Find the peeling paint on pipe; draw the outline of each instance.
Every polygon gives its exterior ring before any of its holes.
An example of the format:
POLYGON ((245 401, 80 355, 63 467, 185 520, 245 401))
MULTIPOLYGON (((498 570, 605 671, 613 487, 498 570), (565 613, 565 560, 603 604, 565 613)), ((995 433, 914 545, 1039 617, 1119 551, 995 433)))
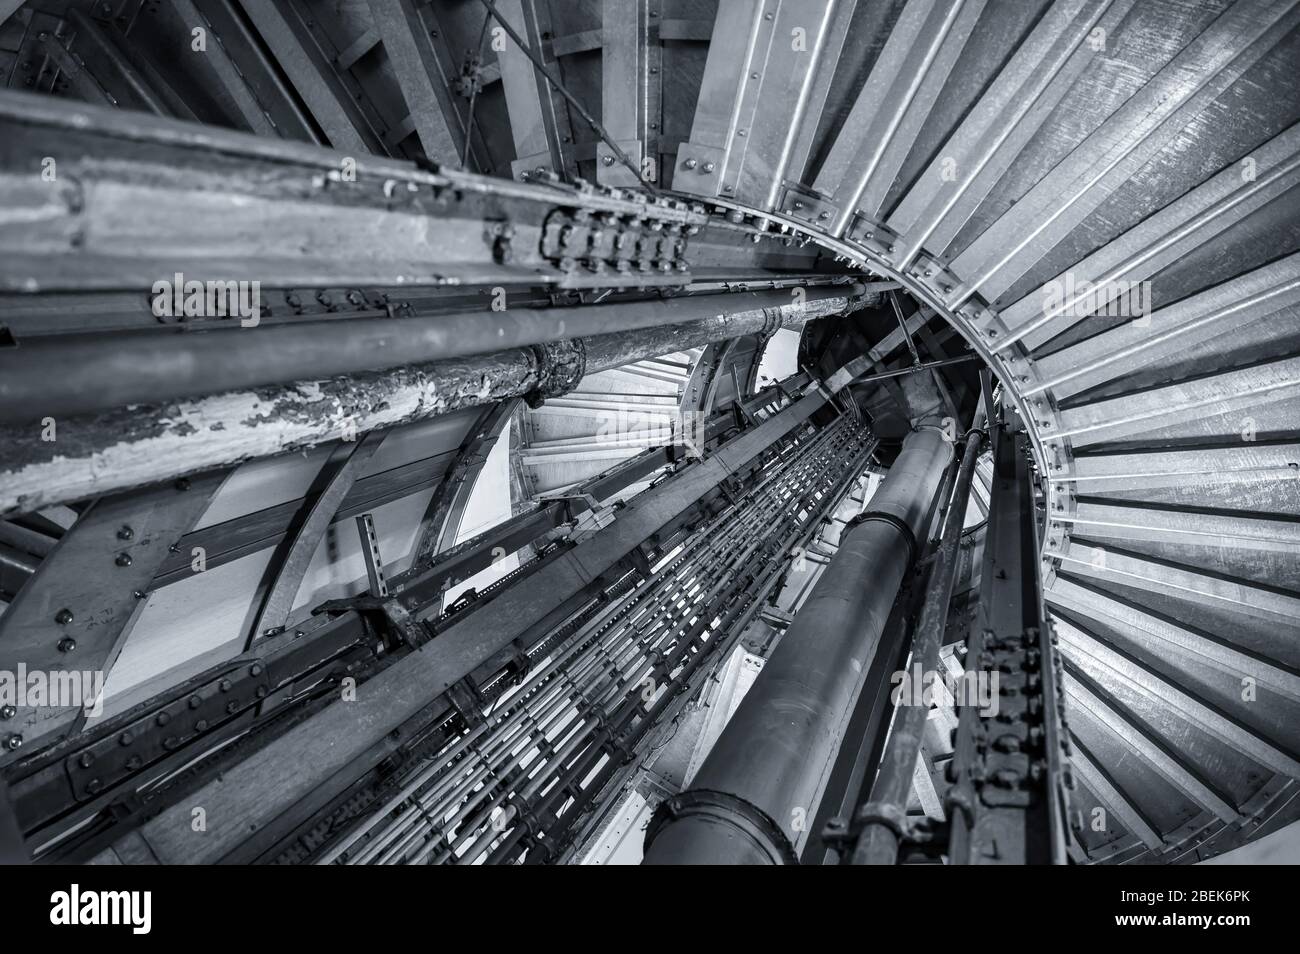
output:
MULTIPOLYGON (((22 512, 142 486, 343 439, 537 391, 557 395, 546 361, 547 345, 332 378, 235 391, 163 404, 121 408, 98 414, 55 419, 55 441, 45 441, 41 422, 0 424, 0 444, 8 451, 0 473, 0 513, 22 512)), ((735 336, 801 325, 804 321, 845 312, 855 301, 843 296, 817 299, 810 295, 805 304, 716 316, 697 322, 575 339, 557 350, 583 350, 587 374, 735 336)), ((565 389, 576 386, 580 373, 565 389)))
POLYGON ((820 310, 826 301, 842 304, 864 286, 798 288, 805 306, 794 305, 794 290, 747 292, 580 307, 535 309, 527 308, 394 318, 366 317, 197 330, 190 327, 111 336, 55 335, 0 352, 0 420, 30 420, 36 407, 43 417, 87 414, 135 403, 154 404, 212 394, 446 360, 607 333, 626 333, 689 322, 707 322, 724 332, 729 326, 750 326, 775 309, 792 316, 820 310))

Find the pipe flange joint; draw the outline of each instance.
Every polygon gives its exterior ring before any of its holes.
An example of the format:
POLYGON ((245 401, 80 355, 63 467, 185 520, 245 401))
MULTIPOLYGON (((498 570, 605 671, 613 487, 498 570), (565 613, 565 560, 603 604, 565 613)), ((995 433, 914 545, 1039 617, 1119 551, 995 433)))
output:
POLYGON ((523 396, 528 406, 535 409, 541 407, 546 398, 559 396, 574 390, 586 373, 586 355, 584 342, 580 339, 546 343, 530 346, 535 358, 537 378, 537 385, 523 396))
POLYGON ((758 333, 761 339, 765 340, 771 337, 779 330, 783 327, 783 317, 781 307, 775 308, 763 308, 764 320, 763 328, 758 333))
POLYGON ((908 550, 907 565, 911 566, 916 558, 918 549, 917 541, 913 530, 904 520, 893 514, 881 511, 863 511, 847 521, 843 533, 846 534, 859 525, 868 522, 880 522, 889 524, 895 527, 903 538, 908 550))
POLYGON ((744 799, 729 793, 705 789, 692 789, 667 799, 658 806, 646 829, 645 846, 647 856, 658 834, 671 823, 689 817, 701 817, 712 823, 733 829, 759 848, 767 857, 770 864, 797 865, 799 861, 794 846, 778 824, 763 811, 744 799))

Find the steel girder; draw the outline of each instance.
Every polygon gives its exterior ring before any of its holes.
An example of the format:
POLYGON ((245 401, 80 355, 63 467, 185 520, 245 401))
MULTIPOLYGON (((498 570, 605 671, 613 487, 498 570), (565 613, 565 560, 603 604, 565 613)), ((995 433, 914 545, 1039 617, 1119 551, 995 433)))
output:
MULTIPOLYGON (((456 685, 488 688, 552 630, 586 607, 603 605, 602 591, 633 574, 643 549, 670 548, 683 529, 726 502, 809 427, 808 420, 826 407, 826 397, 810 383, 798 399, 619 509, 611 526, 579 543, 553 544, 512 586, 498 587, 468 611, 443 613, 441 596, 449 573, 466 572, 455 550, 431 568, 418 567, 390 582, 395 595, 379 604, 365 599, 328 606, 287 643, 263 641, 241 656, 115 719, 87 738, 74 737, 11 767, 8 777, 16 780, 20 822, 47 842, 75 819, 84 819, 144 780, 137 772, 164 779, 167 760, 192 759, 196 752, 249 729, 261 700, 296 683, 307 708, 281 708, 290 717, 281 734, 217 773, 194 776, 215 802, 239 814, 257 814, 258 850, 266 850, 312 819, 311 810, 373 770, 396 738, 406 739, 412 722, 428 727, 448 719, 456 685), (355 701, 343 700, 322 676, 367 655, 371 629, 364 618, 371 613, 397 653, 394 662, 361 683, 355 701), (187 699, 207 724, 168 729, 176 742, 165 746, 138 725, 152 725, 160 705, 184 721, 187 699), (284 789, 286 758, 301 766, 291 790, 284 789), (219 720, 206 715, 208 702, 235 705, 219 720), (59 793, 68 783, 64 762, 73 766, 74 799, 59 793), (139 751, 124 749, 117 737, 135 736, 139 751), (124 760, 133 753, 143 761, 133 765, 124 760)), ((180 804, 125 840, 133 846, 145 839, 155 857, 195 858, 173 821, 189 811, 180 804)), ((530 540, 542 539, 557 517, 535 514, 485 535, 466 550, 490 561, 512 533, 530 540)), ((212 846, 208 861, 249 852, 247 829, 237 825, 212 846)), ((636 475, 626 467, 605 482, 636 475)))

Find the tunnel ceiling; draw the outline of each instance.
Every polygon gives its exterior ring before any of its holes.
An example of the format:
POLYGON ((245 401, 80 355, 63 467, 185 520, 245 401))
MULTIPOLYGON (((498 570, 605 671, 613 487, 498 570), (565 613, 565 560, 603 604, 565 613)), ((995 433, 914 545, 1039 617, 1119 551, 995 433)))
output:
MULTIPOLYGON (((699 288, 790 287, 807 275, 831 282, 848 272, 868 283, 870 315, 820 319, 800 354, 833 372, 841 354, 858 375, 957 357, 974 350, 1012 398, 1032 437, 1048 511, 1042 541, 1044 589, 1064 666, 1075 808, 1086 820, 1103 808, 1110 823, 1079 831, 1088 858, 1097 861, 1193 861, 1274 829, 1296 817, 1300 773, 1300 4, 1290 0, 498 0, 0 2, 4 122, 68 144, 58 156, 82 191, 53 210, 28 196, 13 166, 42 155, 14 136, 2 177, 7 335, 55 337, 70 312, 134 328, 150 272, 142 259, 115 261, 104 244, 119 241, 124 256, 153 254, 133 235, 93 217, 98 203, 112 203, 111 186, 98 184, 138 159, 124 150, 97 163, 88 131, 117 127, 161 164, 204 151, 212 159, 198 188, 217 209, 222 157, 257 157, 256 143, 276 144, 250 183, 234 178, 229 189, 265 200, 305 170, 353 161, 370 183, 427 188, 419 174, 450 176, 469 195, 494 193, 465 172, 485 175, 525 198, 579 183, 573 204, 628 201, 637 193, 666 201, 702 229, 684 253, 699 288), (204 136, 177 135, 167 121, 203 124, 204 136), (520 39, 560 84, 558 88, 520 50, 520 39), (1123 290, 1119 308, 1090 290, 1123 290), (906 303, 890 327, 891 294, 906 303)), ((654 386, 635 389, 626 370, 527 414, 552 415, 638 391, 717 403, 718 389, 753 388, 763 336, 707 345, 641 369, 654 386)), ((542 302, 593 306, 609 295, 599 278, 571 281, 582 266, 565 255, 515 266, 471 262, 442 270, 462 286, 429 281, 430 295, 473 294, 503 283, 542 302)), ((501 430, 506 403, 443 425, 431 455, 459 484, 474 476, 465 449, 501 430)), ((371 260, 401 248, 377 230, 382 217, 341 235, 319 263, 364 262, 357 274, 379 276, 371 260)), ((260 255, 275 288, 319 288, 331 283, 307 273, 298 249, 268 247, 260 255)), ((926 374, 937 402, 970 409, 979 390, 974 366, 926 374)), ((881 420, 920 400, 892 380, 858 396, 881 420)), ((560 489, 580 477, 553 466, 582 447, 553 444, 550 470, 531 490, 560 489)), ((548 442, 583 435, 532 423, 531 468, 546 467, 548 442)), ((371 477, 373 490, 413 493, 389 467, 371 477)), ((10 525, 50 538, 67 528, 14 517, 10 525)), ((206 238, 188 233, 176 252, 204 255, 206 238)), ((439 528, 453 505, 439 495, 430 507, 439 528)), ((199 517, 175 506, 163 514, 176 527, 199 517)), ((164 234, 181 228, 161 215, 147 220, 164 234)), ((330 177, 345 209, 349 180, 330 177)), ((292 233, 276 221, 267 241, 292 233)))

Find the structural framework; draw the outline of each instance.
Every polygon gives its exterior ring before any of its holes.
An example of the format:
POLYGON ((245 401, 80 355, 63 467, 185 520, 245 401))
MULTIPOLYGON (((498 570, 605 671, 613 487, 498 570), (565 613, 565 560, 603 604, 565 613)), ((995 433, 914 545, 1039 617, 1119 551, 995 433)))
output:
POLYGON ((1198 862, 1283 831, 1300 811, 1300 1, 1249 0, 0 0, 0 842, 5 860, 42 862, 392 864, 552 863, 965 864, 1198 862))

